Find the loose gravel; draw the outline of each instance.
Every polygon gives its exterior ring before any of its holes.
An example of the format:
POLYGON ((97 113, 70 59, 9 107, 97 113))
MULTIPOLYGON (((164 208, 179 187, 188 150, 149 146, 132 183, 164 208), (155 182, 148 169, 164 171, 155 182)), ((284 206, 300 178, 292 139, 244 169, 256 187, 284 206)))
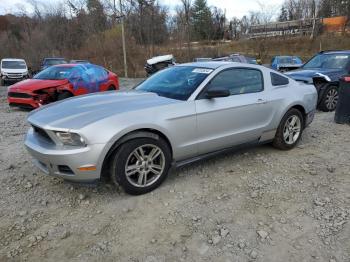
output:
MULTIPOLYGON (((33 165, 23 145, 24 136, 28 128, 26 121, 27 111, 10 108, 6 100, 6 87, 0 87, 0 261, 143 261, 147 262, 166 261, 220 261, 224 262, 259 261, 273 262, 288 261, 322 261, 331 262, 350 261, 350 126, 334 124, 334 113, 317 113, 315 120, 305 131, 301 142, 293 151, 279 151, 267 145, 221 156, 172 171, 166 182, 158 189, 149 194, 135 197, 128 195, 111 184, 101 183, 90 185, 71 184, 42 174, 33 165)), ((128 88, 140 80, 121 79, 123 88, 128 88)))

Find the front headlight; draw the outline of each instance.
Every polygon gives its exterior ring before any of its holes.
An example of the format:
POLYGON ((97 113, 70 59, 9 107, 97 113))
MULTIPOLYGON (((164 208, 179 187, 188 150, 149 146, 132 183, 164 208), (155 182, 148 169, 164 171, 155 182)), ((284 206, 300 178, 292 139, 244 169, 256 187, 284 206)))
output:
POLYGON ((79 134, 67 132, 55 132, 55 133, 57 137, 64 145, 77 146, 84 146, 86 145, 84 140, 79 134))

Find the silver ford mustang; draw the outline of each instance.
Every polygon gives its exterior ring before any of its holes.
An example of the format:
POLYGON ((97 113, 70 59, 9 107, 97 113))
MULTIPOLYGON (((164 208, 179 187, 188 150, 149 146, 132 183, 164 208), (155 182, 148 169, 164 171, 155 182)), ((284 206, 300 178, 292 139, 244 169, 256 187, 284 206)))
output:
POLYGON ((132 90, 123 92, 107 92, 73 98, 46 106, 32 112, 28 118, 31 127, 26 136, 25 144, 35 163, 44 173, 73 181, 91 181, 107 175, 116 183, 120 185, 130 194, 143 194, 155 189, 164 181, 172 164, 178 166, 208 157, 220 152, 252 144, 271 143, 279 149, 286 150, 293 148, 298 142, 305 127, 312 122, 317 102, 317 93, 314 86, 297 82, 277 72, 261 66, 226 62, 204 62, 178 65, 164 70, 147 79, 132 90))

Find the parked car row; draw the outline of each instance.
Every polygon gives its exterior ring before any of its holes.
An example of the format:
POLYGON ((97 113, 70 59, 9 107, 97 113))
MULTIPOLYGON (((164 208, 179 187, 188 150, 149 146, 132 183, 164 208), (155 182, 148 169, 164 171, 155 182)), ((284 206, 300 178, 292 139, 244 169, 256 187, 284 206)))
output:
POLYGON ((26 62, 24 59, 10 58, 3 58, 0 63, 0 77, 1 81, 0 86, 10 85, 28 78, 30 78, 34 75, 47 68, 54 65, 65 64, 86 64, 90 62, 87 60, 70 60, 70 62, 63 58, 44 58, 39 68, 35 70, 28 67, 26 62))
MULTIPOLYGON (((218 154, 250 145, 269 143, 282 150, 293 149, 301 138, 303 131, 313 120, 317 106, 324 111, 334 110, 337 105, 339 77, 350 73, 350 51, 327 51, 318 54, 300 68, 285 74, 276 70, 255 64, 254 59, 238 63, 231 62, 238 57, 235 55, 203 62, 177 64, 169 57, 153 58, 148 64, 157 64, 157 62, 171 61, 171 66, 167 66, 141 83, 132 90, 121 92, 111 92, 66 99, 70 96, 119 89, 118 77, 104 68, 90 64, 61 64, 48 67, 32 79, 19 82, 9 88, 8 97, 10 105, 40 108, 29 114, 28 119, 31 127, 26 136, 25 144, 37 167, 47 174, 71 181, 88 182, 107 176, 116 184, 120 185, 128 193, 137 195, 149 192, 160 186, 165 179, 171 166, 180 166, 218 154), (39 106, 65 99, 47 106, 39 106)), ((275 62, 285 65, 284 60, 278 57, 275 62)))
MULTIPOLYGON (((271 68, 286 74, 293 79, 315 85, 318 92, 318 99, 317 108, 323 111, 334 111, 336 107, 339 98, 338 93, 340 77, 350 73, 350 51, 323 51, 318 54, 309 61, 304 64, 300 58, 296 56, 275 56, 271 61, 271 65, 267 66, 271 68)), ((228 56, 216 58, 196 58, 194 62, 205 62, 212 61, 217 62, 221 61, 236 62, 248 64, 258 64, 258 60, 252 57, 246 56, 239 54, 233 54, 228 56)), ((166 62, 161 59, 167 56, 162 56, 152 60, 153 73, 172 65, 169 61, 173 61, 173 57, 166 62), (162 66, 157 67, 158 64, 162 66)))

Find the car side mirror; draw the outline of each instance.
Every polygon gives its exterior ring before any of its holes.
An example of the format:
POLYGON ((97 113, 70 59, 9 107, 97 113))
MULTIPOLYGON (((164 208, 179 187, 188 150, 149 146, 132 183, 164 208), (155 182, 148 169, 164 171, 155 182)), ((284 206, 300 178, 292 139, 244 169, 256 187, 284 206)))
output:
POLYGON ((230 96, 230 93, 228 89, 222 88, 213 88, 215 89, 210 89, 206 91, 205 97, 209 99, 215 98, 226 97, 230 96))

